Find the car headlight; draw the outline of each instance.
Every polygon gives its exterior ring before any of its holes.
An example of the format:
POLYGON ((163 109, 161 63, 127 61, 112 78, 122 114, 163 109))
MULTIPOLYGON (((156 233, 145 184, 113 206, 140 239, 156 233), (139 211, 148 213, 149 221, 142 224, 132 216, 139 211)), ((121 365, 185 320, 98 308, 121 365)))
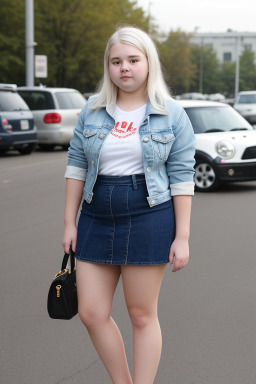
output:
POLYGON ((216 143, 216 150, 220 157, 225 158, 223 159, 228 159, 233 157, 235 153, 235 148, 233 144, 227 141, 226 141, 223 140, 216 143))

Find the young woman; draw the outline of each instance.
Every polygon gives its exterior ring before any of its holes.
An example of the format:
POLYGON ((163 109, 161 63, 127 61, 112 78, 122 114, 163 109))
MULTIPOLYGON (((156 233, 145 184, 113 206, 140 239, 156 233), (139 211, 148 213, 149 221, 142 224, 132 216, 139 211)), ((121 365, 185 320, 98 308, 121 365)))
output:
POLYGON ((191 196, 194 192, 193 175, 195 140, 191 125, 186 114, 179 104, 172 100, 163 79, 159 59, 154 43, 146 33, 134 27, 121 27, 111 36, 106 47, 104 63, 104 76, 98 93, 89 99, 79 117, 70 146, 66 176, 65 228, 63 238, 64 251, 68 252, 71 245, 76 257, 79 316, 89 332, 90 337, 114 384, 153 384, 160 360, 162 341, 157 309, 159 292, 166 264, 173 264, 173 272, 180 270, 189 262, 189 235, 191 204, 191 196), (126 304, 133 327, 133 379, 129 371, 122 337, 111 315, 113 296, 121 275, 126 304), (83 199, 82 207, 77 229, 76 224, 78 209, 83 199))

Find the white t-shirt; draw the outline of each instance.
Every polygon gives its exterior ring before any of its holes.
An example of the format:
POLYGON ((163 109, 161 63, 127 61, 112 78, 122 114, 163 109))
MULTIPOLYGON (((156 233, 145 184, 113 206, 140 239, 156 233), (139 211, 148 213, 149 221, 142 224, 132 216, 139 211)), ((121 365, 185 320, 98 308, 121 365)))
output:
POLYGON ((102 175, 117 176, 121 176, 144 173, 142 149, 139 133, 139 128, 144 119, 146 111, 146 103, 144 106, 132 111, 122 111, 117 105, 114 114, 115 122, 115 126, 108 135, 105 140, 100 153, 99 165, 99 169, 98 173, 102 175))

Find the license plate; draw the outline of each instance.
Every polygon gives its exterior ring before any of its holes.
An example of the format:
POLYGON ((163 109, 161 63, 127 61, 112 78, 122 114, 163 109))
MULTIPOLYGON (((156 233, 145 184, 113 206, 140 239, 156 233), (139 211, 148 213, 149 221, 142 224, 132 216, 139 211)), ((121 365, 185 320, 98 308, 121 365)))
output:
POLYGON ((21 120, 20 122, 21 126, 21 130, 28 130, 29 128, 29 124, 28 120, 21 120))

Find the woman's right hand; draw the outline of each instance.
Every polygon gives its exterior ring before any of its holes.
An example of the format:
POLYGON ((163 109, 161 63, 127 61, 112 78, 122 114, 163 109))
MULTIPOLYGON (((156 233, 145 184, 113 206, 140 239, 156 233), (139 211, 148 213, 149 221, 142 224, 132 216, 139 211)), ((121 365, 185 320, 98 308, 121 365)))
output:
POLYGON ((72 246, 73 253, 74 251, 75 253, 77 238, 77 229, 76 225, 70 224, 66 224, 64 230, 62 242, 62 245, 65 253, 69 253, 70 245, 72 246))

